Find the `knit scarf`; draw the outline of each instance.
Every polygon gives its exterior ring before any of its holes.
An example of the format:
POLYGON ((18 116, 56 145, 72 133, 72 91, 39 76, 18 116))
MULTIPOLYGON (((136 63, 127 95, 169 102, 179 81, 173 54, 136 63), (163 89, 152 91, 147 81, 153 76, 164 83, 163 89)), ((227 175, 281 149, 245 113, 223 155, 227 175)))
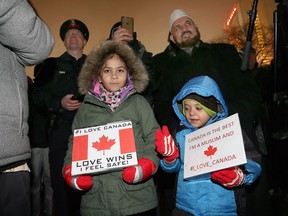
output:
POLYGON ((126 97, 130 91, 134 88, 134 86, 129 75, 126 85, 122 88, 114 92, 111 92, 106 89, 105 88, 101 82, 100 84, 98 80, 94 82, 94 87, 92 91, 95 95, 97 95, 100 100, 107 104, 112 111, 115 111, 118 106, 119 108, 119 106, 126 97))

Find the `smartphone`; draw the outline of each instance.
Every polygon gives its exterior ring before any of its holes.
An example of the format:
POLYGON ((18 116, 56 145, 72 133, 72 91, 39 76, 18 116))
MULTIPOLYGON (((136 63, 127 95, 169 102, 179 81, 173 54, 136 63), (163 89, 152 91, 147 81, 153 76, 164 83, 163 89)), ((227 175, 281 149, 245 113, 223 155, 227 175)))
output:
POLYGON ((121 19, 121 24, 122 28, 123 28, 127 29, 133 36, 134 28, 134 19, 132 17, 122 16, 121 19))
POLYGON ((79 102, 83 102, 85 95, 81 95, 75 96, 75 95, 71 97, 71 100, 78 100, 79 102))

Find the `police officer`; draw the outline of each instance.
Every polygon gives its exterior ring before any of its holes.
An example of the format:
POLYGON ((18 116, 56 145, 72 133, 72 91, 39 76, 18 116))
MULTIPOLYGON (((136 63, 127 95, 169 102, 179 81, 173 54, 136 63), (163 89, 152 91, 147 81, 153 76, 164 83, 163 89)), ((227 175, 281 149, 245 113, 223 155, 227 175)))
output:
POLYGON ((56 216, 66 216, 80 215, 80 193, 69 188, 66 184, 62 176, 62 167, 67 148, 68 138, 72 134, 71 127, 74 116, 81 103, 81 96, 78 91, 77 79, 83 64, 86 58, 86 54, 83 54, 83 50, 89 38, 89 31, 85 24, 79 20, 75 19, 69 19, 62 24, 60 28, 60 37, 66 50, 60 57, 54 58, 49 58, 42 62, 42 70, 35 81, 42 84, 33 90, 32 95, 33 102, 36 107, 43 110, 48 114, 50 123, 49 127, 49 157, 51 180, 52 187, 54 192, 53 197, 53 210, 56 216))

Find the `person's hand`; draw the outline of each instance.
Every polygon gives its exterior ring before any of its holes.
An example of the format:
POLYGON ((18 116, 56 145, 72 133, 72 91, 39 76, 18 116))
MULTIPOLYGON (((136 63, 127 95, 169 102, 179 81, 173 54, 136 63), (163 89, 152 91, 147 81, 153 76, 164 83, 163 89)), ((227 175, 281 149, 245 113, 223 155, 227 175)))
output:
POLYGON ((71 99, 73 96, 73 94, 69 94, 65 96, 61 99, 61 106, 66 110, 70 111, 74 111, 78 109, 79 109, 79 108, 81 104, 82 103, 77 100, 73 100, 71 99))
POLYGON ((231 188, 236 187, 240 185, 244 182, 244 174, 242 170, 238 167, 232 167, 230 168, 229 168, 217 171, 211 173, 211 179, 217 183, 218 183, 226 187, 231 188))
POLYGON ((115 31, 114 32, 112 36, 112 40, 118 41, 122 41, 129 42, 133 40, 133 35, 131 34, 130 33, 127 29, 120 27, 115 31))
POLYGON ((127 167, 123 170, 122 177, 125 182, 132 184, 132 183, 136 183, 146 181, 149 177, 155 173, 156 169, 154 162, 146 158, 140 158, 138 161, 138 165, 134 166, 127 167))
POLYGON ((92 177, 89 175, 81 175, 76 177, 72 177, 71 172, 71 164, 69 164, 65 166, 63 176, 66 182, 71 188, 82 191, 86 191, 90 189, 93 185, 92 177))
POLYGON ((169 132, 168 127, 164 125, 162 128, 162 131, 161 129, 157 129, 156 131, 156 135, 155 139, 156 139, 155 143, 156 147, 156 151, 163 156, 163 160, 164 160, 169 163, 172 163, 175 159, 179 157, 179 152, 177 147, 170 133, 169 132))

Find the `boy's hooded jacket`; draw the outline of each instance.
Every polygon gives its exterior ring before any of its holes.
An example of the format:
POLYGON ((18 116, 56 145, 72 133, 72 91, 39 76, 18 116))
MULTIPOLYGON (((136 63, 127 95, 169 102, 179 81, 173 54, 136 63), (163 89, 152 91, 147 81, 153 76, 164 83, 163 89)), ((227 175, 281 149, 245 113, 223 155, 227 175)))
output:
MULTIPOLYGON (((81 94, 87 94, 74 119, 72 130, 76 129, 106 124, 108 123, 126 120, 132 121, 138 159, 145 157, 153 161, 157 168, 159 164, 159 159, 155 150, 154 141, 155 143, 155 133, 159 126, 154 116, 153 110, 145 98, 138 93, 144 90, 148 82, 148 75, 141 61, 124 42, 106 41, 95 47, 88 56, 79 76, 79 87, 81 94), (101 68, 104 62, 104 58, 111 53, 117 53, 125 62, 132 81, 134 85, 134 87, 121 103, 114 112, 109 108, 107 104, 100 100, 98 96, 91 91, 97 83, 101 68)), ((82 196, 81 207, 81 215, 85 216, 94 215, 130 215, 147 211, 157 206, 157 197, 153 179, 151 178, 145 182, 134 184, 126 184, 122 178, 122 170, 105 173, 92 175, 93 183, 93 187, 82 196)), ((71 162, 73 136, 70 136, 69 146, 64 163, 64 167, 71 162)))
MULTIPOLYGON (((186 119, 183 113, 182 101, 188 94, 195 93, 201 96, 206 97, 212 96, 216 98, 219 103, 217 113, 205 124, 207 125, 223 119, 228 116, 228 110, 219 87, 214 80, 207 76, 199 76, 188 81, 174 98, 172 104, 174 110, 177 116, 180 120, 180 124, 186 127, 186 128, 176 134, 176 138, 180 153, 180 158, 173 163, 169 164, 162 160, 160 162, 162 169, 167 172, 179 172, 177 186, 176 207, 185 211, 195 216, 221 215, 222 216, 236 216, 238 212, 242 211, 236 203, 237 198, 235 198, 236 194, 235 191, 245 190, 242 188, 234 190, 227 189, 211 181, 210 177, 210 173, 201 175, 188 179, 184 179, 184 163, 185 135, 197 130, 186 119)), ((242 168, 246 175, 243 185, 248 185, 253 183, 261 173, 261 167, 250 159, 242 168)), ((246 155, 249 159, 249 154, 247 151, 248 147, 245 144, 246 155)), ((245 200, 239 201, 245 203, 245 200)))

